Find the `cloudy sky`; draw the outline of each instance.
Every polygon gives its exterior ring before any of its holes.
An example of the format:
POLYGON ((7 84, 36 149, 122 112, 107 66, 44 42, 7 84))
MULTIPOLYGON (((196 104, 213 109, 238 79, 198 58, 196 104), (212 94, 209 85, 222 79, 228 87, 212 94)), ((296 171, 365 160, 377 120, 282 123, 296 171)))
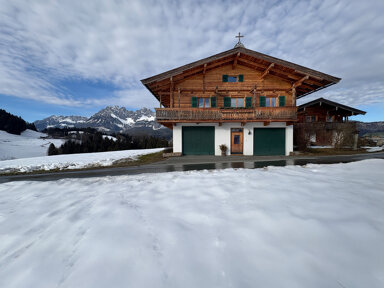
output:
POLYGON ((29 121, 41 119, 50 115, 80 115, 89 116, 108 105, 120 105, 132 109, 157 106, 155 99, 142 85, 139 80, 232 48, 236 42, 235 36, 239 31, 244 34, 243 43, 247 48, 299 64, 342 78, 340 83, 303 98, 299 104, 318 97, 323 97, 362 109, 369 113, 361 120, 367 121, 384 120, 384 0, 365 0, 261 1, 195 1, 150 1, 144 0, 64 1, 36 0, 32 1, 0 0, 0 107, 29 121))

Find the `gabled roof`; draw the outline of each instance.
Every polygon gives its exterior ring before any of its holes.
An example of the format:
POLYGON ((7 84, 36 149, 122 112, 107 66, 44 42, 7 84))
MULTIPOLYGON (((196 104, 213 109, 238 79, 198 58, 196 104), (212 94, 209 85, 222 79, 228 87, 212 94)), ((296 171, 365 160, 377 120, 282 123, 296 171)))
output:
POLYGON ((236 60, 239 65, 243 65, 263 72, 268 69, 269 74, 285 79, 293 84, 299 81, 300 85, 296 89, 297 98, 303 97, 309 94, 339 82, 342 79, 306 67, 264 54, 242 47, 236 47, 226 51, 182 66, 159 74, 140 81, 158 98, 159 87, 169 91, 171 76, 175 82, 202 72, 226 65, 236 60), (159 85, 160 82, 164 82, 159 85))
POLYGON ((338 108, 338 109, 347 111, 352 113, 352 115, 357 115, 361 114, 365 116, 366 112, 352 107, 348 106, 323 98, 319 98, 317 99, 316 99, 307 103, 298 106, 298 112, 302 111, 305 108, 315 106, 320 106, 325 105, 331 107, 338 108))

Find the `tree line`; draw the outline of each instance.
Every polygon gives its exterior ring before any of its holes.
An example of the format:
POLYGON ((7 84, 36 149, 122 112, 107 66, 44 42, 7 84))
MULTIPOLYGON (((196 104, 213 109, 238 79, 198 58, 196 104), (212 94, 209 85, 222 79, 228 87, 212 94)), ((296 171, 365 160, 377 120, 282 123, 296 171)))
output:
POLYGON ((169 143, 166 139, 150 136, 133 136, 126 134, 113 134, 114 139, 111 139, 99 132, 91 133, 82 131, 84 133, 76 133, 76 136, 62 144, 60 147, 56 147, 52 143, 48 149, 48 155, 83 153, 114 151, 122 150, 141 149, 159 148, 168 147, 169 143))
POLYGON ((0 109, 0 130, 3 130, 9 133, 19 135, 24 131, 27 129, 32 129, 30 130, 38 131, 33 123, 29 123, 24 120, 20 117, 14 115, 2 109, 0 109))

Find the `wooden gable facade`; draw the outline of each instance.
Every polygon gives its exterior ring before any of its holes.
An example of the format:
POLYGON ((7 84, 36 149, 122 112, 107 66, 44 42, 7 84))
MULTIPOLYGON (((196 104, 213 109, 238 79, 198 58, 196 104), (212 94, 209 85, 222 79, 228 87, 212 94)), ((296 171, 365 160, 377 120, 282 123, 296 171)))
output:
POLYGON ((141 81, 159 101, 162 108, 156 109, 156 117, 158 122, 172 129, 173 125, 177 123, 190 123, 213 122, 220 123, 238 121, 243 123, 250 122, 292 122, 297 121, 297 114, 296 99, 337 83, 341 79, 305 67, 241 47, 237 47, 230 50, 177 68, 143 80, 141 81))
POLYGON ((339 123, 344 122, 348 122, 349 116, 364 115, 366 114, 366 112, 349 106, 345 105, 323 98, 319 98, 304 104, 298 106, 298 122, 302 123, 315 122, 337 122, 339 123))

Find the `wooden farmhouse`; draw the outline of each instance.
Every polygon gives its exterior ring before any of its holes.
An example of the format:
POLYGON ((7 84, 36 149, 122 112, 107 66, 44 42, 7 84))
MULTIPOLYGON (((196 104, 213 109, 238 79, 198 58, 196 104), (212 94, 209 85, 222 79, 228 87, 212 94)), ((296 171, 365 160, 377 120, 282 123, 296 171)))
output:
MULTIPOLYGON (((363 115, 367 112, 348 106, 323 98, 319 98, 298 106, 298 120, 294 126, 294 141, 297 146, 320 145, 335 146, 338 134, 342 133, 344 140, 352 139, 356 142, 358 132, 356 122, 349 122, 349 116, 363 115), (300 145, 303 141, 307 143, 300 145)), ((347 146, 353 143, 343 143, 347 146)))
POLYGON ((197 61, 148 78, 141 81, 145 86, 160 102, 160 108, 156 109, 156 118, 159 123, 173 130, 173 152, 185 155, 221 155, 220 145, 225 144, 228 148, 228 154, 259 155, 289 155, 293 150, 293 124, 298 120, 296 100, 309 94, 339 82, 339 78, 245 48, 240 40, 233 49, 197 61))
POLYGON ((344 123, 349 121, 349 117, 359 115, 365 115, 367 112, 348 106, 323 98, 319 98, 314 100, 298 106, 298 123, 328 122, 344 123))

